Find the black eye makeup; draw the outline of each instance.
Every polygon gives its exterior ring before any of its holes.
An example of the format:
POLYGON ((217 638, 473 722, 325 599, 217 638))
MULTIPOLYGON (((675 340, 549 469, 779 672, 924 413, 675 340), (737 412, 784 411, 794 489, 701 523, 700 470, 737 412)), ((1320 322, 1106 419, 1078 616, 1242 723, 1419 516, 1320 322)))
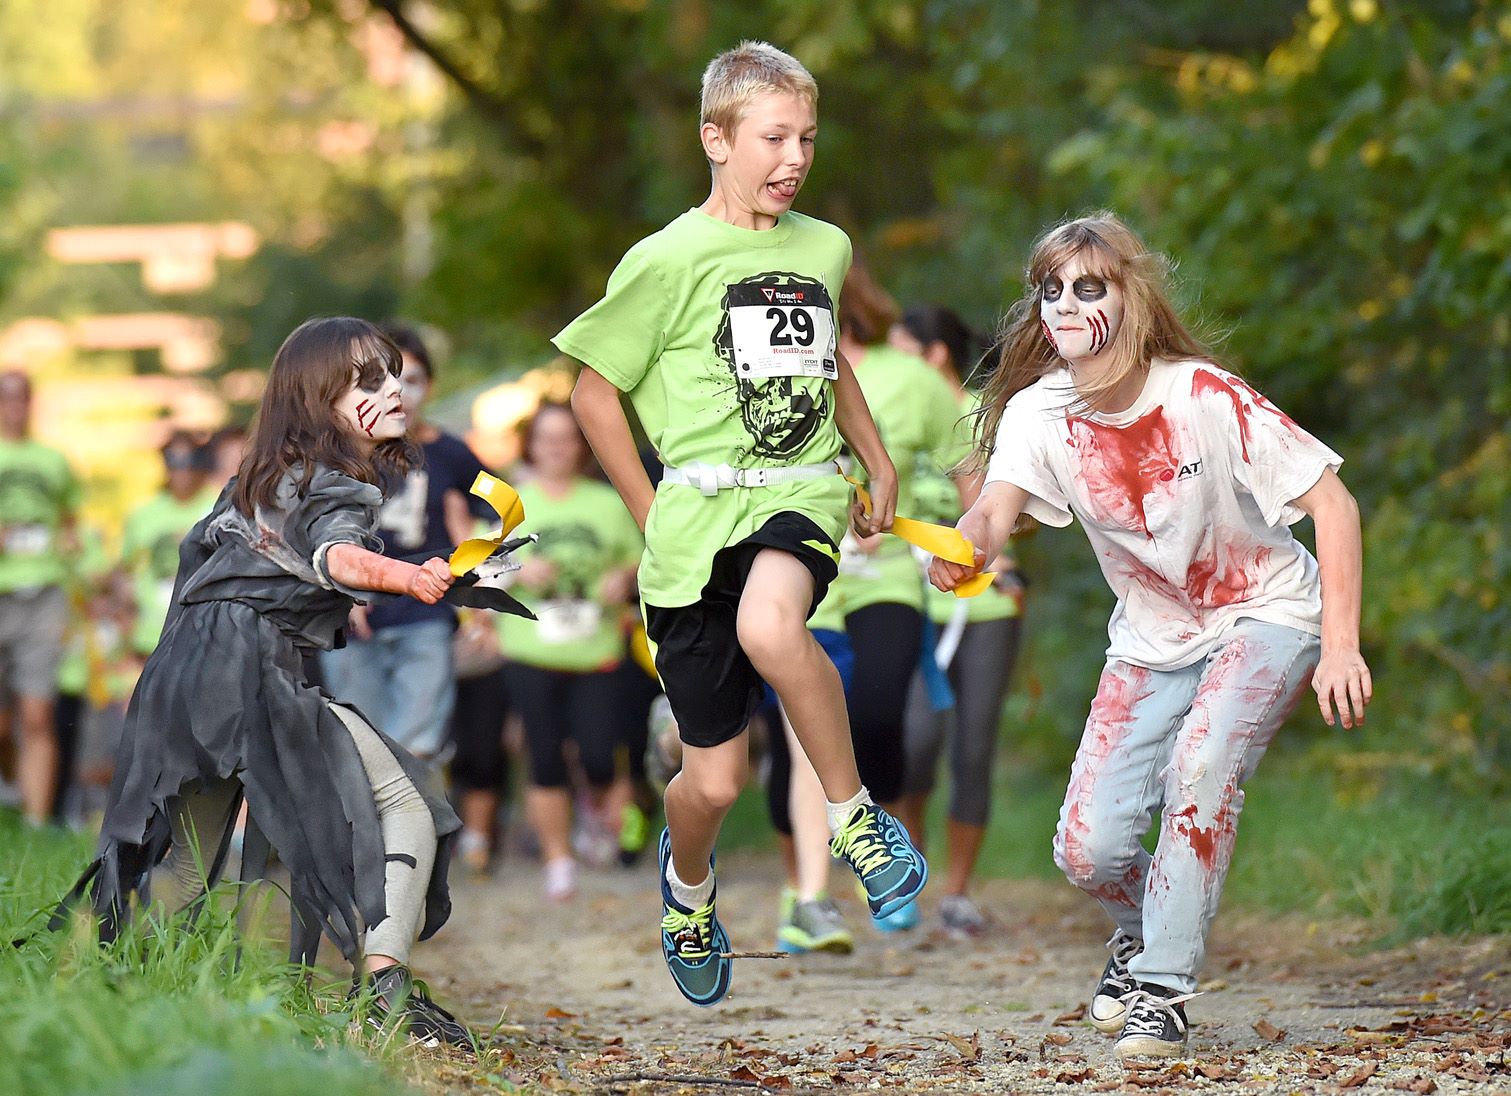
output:
POLYGON ((1044 301, 1053 302, 1059 299, 1063 291, 1063 283, 1058 276, 1051 274, 1046 277, 1041 285, 1041 296, 1044 301))
POLYGON ((1087 302, 1099 300, 1107 295, 1107 283, 1101 278, 1094 275, 1082 275, 1073 282, 1073 291, 1079 300, 1087 302))
POLYGON ((355 384, 361 390, 368 393, 378 393, 383 386, 387 375, 398 377, 402 371, 402 359, 371 358, 353 363, 357 373, 355 384))

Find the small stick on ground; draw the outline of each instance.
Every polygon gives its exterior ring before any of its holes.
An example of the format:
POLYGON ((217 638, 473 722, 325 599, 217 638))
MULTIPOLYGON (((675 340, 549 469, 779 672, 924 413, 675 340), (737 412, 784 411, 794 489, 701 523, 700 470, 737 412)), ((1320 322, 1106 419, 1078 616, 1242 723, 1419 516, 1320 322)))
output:
POLYGON ((787 959, 789 954, 778 951, 760 951, 756 952, 719 952, 719 957, 723 959, 787 959))

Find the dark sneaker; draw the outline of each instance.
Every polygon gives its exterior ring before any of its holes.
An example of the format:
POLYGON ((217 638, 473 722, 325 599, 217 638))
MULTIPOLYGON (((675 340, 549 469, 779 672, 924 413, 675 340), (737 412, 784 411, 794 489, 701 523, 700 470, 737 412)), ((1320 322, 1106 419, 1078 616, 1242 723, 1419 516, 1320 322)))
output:
POLYGON ((715 897, 712 893, 707 904, 695 910, 682 906, 672 895, 666 874, 671 855, 669 831, 663 829, 658 846, 663 916, 661 923, 661 939, 664 959, 680 992, 691 1002, 700 1006, 711 1006, 728 994, 733 962, 722 955, 730 951, 729 941, 715 914, 715 897))
POLYGON ((424 984, 414 979, 407 966, 396 964, 369 976, 364 981, 357 1001, 363 1024, 377 1032, 400 1030, 422 1046, 433 1048, 446 1044, 476 1050, 476 1044, 470 1031, 452 1015, 431 1000, 424 984))
POLYGON ((832 899, 824 896, 806 901, 798 901, 795 892, 784 890, 782 902, 782 917, 778 932, 777 946, 780 951, 791 954, 819 951, 848 955, 854 948, 853 938, 845 924, 842 913, 832 899))
POLYGON ((848 863, 861 881, 873 919, 885 918, 910 902, 922 891, 927 879, 928 871, 924 857, 913 845, 904 826, 875 803, 857 805, 834 836, 830 846, 832 854, 848 863))
POLYGON ((1087 1015, 1088 1022, 1100 1032, 1117 1035, 1122 1029, 1126 1010, 1124 998, 1137 987, 1129 972, 1129 962, 1143 950, 1142 941, 1129 936, 1119 928, 1106 945, 1111 953, 1092 996, 1087 1015))
POLYGON ((1183 1005, 1195 996, 1149 983, 1136 983, 1136 988, 1124 998, 1127 1009, 1121 1034, 1114 1047, 1118 1058, 1145 1056, 1160 1057, 1179 1057, 1185 1052, 1188 1024, 1183 1005))

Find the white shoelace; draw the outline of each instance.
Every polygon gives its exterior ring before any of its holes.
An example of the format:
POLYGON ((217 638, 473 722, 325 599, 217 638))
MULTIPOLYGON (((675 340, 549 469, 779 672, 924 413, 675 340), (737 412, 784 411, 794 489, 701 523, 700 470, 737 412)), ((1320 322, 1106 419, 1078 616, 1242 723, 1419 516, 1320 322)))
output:
POLYGON ((1128 1008, 1122 1034, 1123 1038, 1133 1035, 1159 1037, 1164 1034, 1166 1017, 1172 1019, 1178 1031, 1184 1036, 1188 1025, 1174 1006, 1183 1004, 1201 995, 1201 991, 1170 997, 1164 997, 1143 989, 1134 989, 1122 998, 1128 1008), (1147 1008, 1138 1007, 1147 1004, 1147 1008))
POLYGON ((1100 993, 1099 996, 1108 996, 1121 998, 1136 988, 1136 983, 1129 973, 1128 967, 1131 960, 1143 950, 1143 942, 1119 931, 1106 944, 1112 950, 1113 971, 1104 980, 1102 989, 1114 991, 1100 993))

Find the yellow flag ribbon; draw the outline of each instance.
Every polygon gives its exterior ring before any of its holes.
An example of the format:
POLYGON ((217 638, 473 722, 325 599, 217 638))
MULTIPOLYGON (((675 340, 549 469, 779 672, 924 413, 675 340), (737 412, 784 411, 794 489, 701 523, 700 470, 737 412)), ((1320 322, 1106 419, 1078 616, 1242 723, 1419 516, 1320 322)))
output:
MULTIPOLYGON (((955 528, 898 516, 894 518, 890 533, 940 558, 964 566, 972 566, 975 562, 975 545, 955 528)), ((995 577, 994 572, 983 572, 962 583, 953 591, 956 596, 962 598, 974 597, 989 588, 995 577)), ((868 491, 860 482, 848 475, 843 477, 855 490, 866 511, 872 510, 872 502, 868 491)))
POLYGON ((516 490, 506 482, 485 472, 479 472, 469 492, 487 501, 499 516, 501 523, 500 531, 492 537, 471 538, 459 544, 450 556, 449 565, 453 576, 460 577, 471 571, 496 551, 511 532, 521 524, 525 516, 523 504, 516 490))

